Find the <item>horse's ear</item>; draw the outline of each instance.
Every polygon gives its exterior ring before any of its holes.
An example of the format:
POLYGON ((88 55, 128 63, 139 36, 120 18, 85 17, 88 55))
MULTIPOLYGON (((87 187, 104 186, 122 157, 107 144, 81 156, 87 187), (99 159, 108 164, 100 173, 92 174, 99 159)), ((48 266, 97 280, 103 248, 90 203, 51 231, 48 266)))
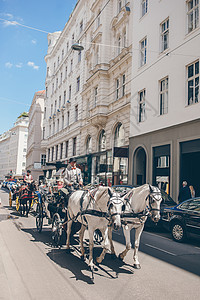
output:
POLYGON ((149 183, 149 188, 151 194, 153 191, 153 190, 150 184, 149 183))
POLYGON ((110 188, 108 188, 108 194, 111 198, 113 194, 110 188))

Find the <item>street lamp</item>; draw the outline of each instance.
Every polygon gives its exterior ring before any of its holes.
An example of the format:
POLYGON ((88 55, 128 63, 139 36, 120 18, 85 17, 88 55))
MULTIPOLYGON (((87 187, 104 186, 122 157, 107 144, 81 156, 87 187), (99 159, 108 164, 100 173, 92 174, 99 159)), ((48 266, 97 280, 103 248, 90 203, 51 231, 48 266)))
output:
POLYGON ((73 44, 72 44, 71 48, 76 51, 80 51, 84 50, 84 48, 80 43, 79 45, 79 41, 77 42, 73 44))

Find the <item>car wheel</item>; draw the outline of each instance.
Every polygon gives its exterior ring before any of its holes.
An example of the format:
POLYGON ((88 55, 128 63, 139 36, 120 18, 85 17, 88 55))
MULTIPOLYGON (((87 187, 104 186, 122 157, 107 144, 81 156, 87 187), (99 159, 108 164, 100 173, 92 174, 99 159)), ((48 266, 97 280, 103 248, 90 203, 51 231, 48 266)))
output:
POLYGON ((171 234, 173 239, 178 242, 183 242, 185 240, 186 236, 186 234, 184 226, 179 222, 174 222, 171 226, 171 234))

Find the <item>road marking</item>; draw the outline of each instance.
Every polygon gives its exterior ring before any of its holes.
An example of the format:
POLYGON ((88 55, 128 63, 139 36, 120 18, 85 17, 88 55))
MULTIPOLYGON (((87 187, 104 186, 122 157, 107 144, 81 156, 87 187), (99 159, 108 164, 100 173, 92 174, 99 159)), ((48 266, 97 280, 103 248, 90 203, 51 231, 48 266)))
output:
POLYGON ((178 256, 176 254, 169 252, 163 249, 161 249, 152 245, 146 244, 145 245, 147 246, 158 250, 166 253, 174 256, 178 256))
POLYGON ((162 235, 152 233, 145 231, 144 232, 146 233, 150 235, 151 235, 162 238, 168 240, 172 241, 172 239, 166 237, 160 236, 162 235))

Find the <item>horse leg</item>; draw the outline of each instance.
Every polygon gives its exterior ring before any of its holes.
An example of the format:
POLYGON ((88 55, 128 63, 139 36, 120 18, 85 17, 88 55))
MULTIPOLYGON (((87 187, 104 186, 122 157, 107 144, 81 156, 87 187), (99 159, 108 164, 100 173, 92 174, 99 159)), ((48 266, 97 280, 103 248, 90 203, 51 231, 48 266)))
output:
POLYGON ((133 258, 134 264, 134 268, 139 269, 141 268, 138 258, 138 252, 140 240, 141 234, 143 230, 144 226, 144 224, 142 224, 142 225, 135 229, 135 236, 134 251, 133 258))
POLYGON ((80 230, 79 233, 80 244, 81 254, 81 259, 84 260, 85 248, 84 250, 83 242, 84 234, 86 227, 87 226, 82 225, 80 230))
POLYGON ((101 263, 103 260, 107 251, 109 250, 109 245, 108 232, 108 228, 107 226, 105 230, 104 228, 101 232, 102 232, 103 242, 104 240, 104 246, 102 252, 100 256, 96 258, 97 263, 101 263))
POLYGON ((124 251, 119 254, 119 259, 122 260, 123 260, 127 253, 131 248, 130 235, 130 230, 129 226, 128 229, 125 229, 123 225, 123 231, 125 238, 126 243, 126 247, 124 251))
POLYGON ((108 237, 110 244, 111 250, 111 254, 112 256, 116 256, 115 249, 114 251, 114 246, 112 238, 112 228, 110 227, 108 227, 108 237))
POLYGON ((68 218, 69 222, 67 224, 67 236, 66 245, 66 249, 69 250, 70 246, 70 238, 71 230, 72 222, 73 222, 69 215, 68 214, 68 218))
POLYGON ((94 265, 93 262, 93 249, 94 243, 93 241, 94 229, 89 226, 88 226, 89 242, 89 265, 91 269, 92 273, 93 276, 94 265))

